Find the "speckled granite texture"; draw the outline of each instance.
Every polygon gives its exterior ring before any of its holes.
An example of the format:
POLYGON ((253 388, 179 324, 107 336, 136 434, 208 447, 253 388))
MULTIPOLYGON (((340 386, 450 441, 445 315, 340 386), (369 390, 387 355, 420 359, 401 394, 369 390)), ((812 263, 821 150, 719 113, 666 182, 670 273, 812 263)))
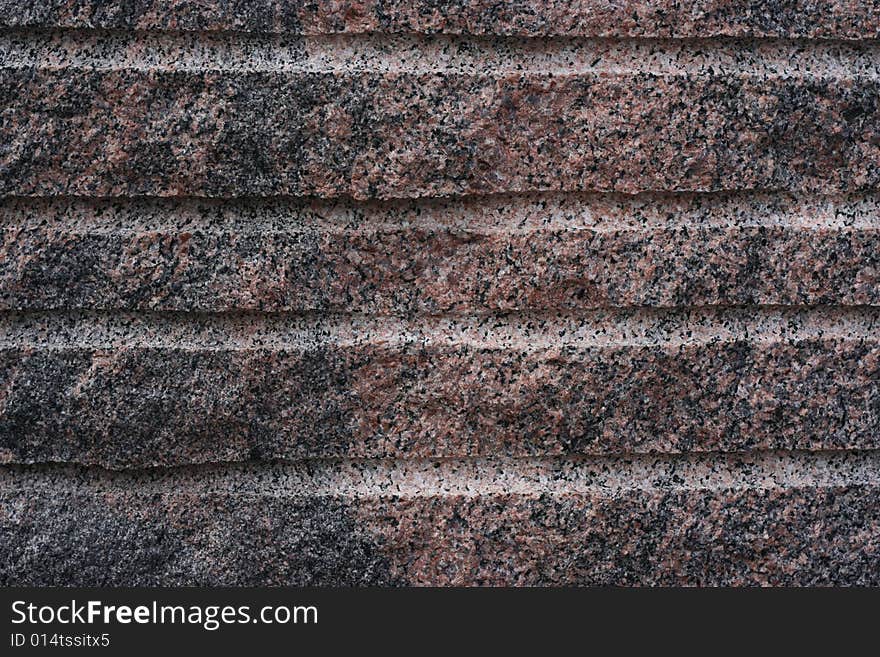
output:
POLYGON ((219 312, 237 310, 277 312, 332 311, 379 315, 581 310, 633 306, 661 307, 755 305, 876 305, 880 300, 880 200, 872 196, 850 198, 739 193, 735 195, 619 196, 545 194, 395 203, 137 200, 20 200, 0 206, 0 308, 11 310, 93 309, 219 312))
POLYGON ((41 313, 10 316, 0 336, 0 362, 7 386, 0 426, 0 459, 10 462, 62 461, 119 467, 180 464, 254 458, 527 455, 669 451, 865 448, 876 446, 880 398, 880 314, 874 311, 717 311, 705 312, 599 313, 511 318, 371 321, 344 319, 299 322, 288 316, 189 317, 185 315, 74 315, 61 319, 41 313))
POLYGON ((52 33, 33 37, 12 34, 0 39, 0 52, 9 64, 0 70, 0 105, 3 109, 0 194, 32 196, 297 196, 390 198, 548 190, 621 192, 774 189, 830 193, 874 189, 880 181, 880 45, 816 45, 815 51, 759 42, 700 45, 698 53, 680 42, 479 40, 467 37, 390 39, 357 37, 284 41, 232 35, 222 38, 186 34, 154 37, 52 33))
POLYGON ((214 474, 205 470, 123 476, 44 468, 41 472, 16 470, 0 494, 7 518, 1 537, 20 548, 0 556, 1 580, 38 584, 363 585, 426 584, 558 585, 585 584, 791 585, 880 584, 880 489, 876 485, 877 455, 836 459, 815 455, 772 460, 769 469, 754 461, 731 462, 720 456, 709 462, 683 464, 596 462, 564 467, 559 463, 531 467, 507 463, 480 463, 463 474, 447 463, 440 474, 395 469, 394 475, 403 484, 381 486, 384 473, 364 473, 359 467, 351 477, 330 466, 315 464, 299 475, 271 467, 214 474), (612 468, 626 477, 602 476, 612 468), (506 469, 525 479, 501 475, 506 469))
POLYGON ((151 0, 0 1, 0 585, 880 585, 880 4, 845 0, 758 3, 733 0, 342 2, 151 0))
POLYGON ((614 0, 345 0, 157 0, 0 0, 0 23, 17 27, 51 27, 186 31, 238 31, 264 33, 314 34, 335 33, 464 33, 482 35, 559 36, 709 37, 714 36, 769 36, 831 38, 875 38, 880 36, 880 5, 874 0, 733 0, 614 0))

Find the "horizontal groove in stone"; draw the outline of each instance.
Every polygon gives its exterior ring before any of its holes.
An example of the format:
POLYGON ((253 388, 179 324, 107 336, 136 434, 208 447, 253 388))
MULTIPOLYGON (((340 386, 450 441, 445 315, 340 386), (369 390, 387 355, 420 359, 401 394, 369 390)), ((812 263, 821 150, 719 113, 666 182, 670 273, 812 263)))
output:
POLYGON ((397 319, 350 316, 298 318, 294 316, 89 313, 3 314, 0 328, 0 459, 4 462, 71 462, 123 468, 257 459, 506 456, 733 451, 769 449, 875 449, 880 435, 880 344, 875 307, 801 309, 759 308, 602 312, 575 315, 397 319))
POLYGON ((0 312, 0 348, 56 349, 79 348, 110 349, 125 348, 205 350, 275 350, 370 346, 468 346, 476 349, 534 351, 601 347, 652 346, 673 348, 691 345, 744 341, 757 344, 790 343, 814 339, 873 341, 879 338, 880 307, 821 307, 809 308, 767 307, 679 309, 638 309, 597 310, 580 313, 518 313, 501 315, 401 318, 352 314, 303 316, 284 314, 244 313, 197 314, 189 313, 128 313, 79 311, 0 312))
POLYGON ((880 7, 875 0, 820 0, 807 3, 756 3, 751 0, 694 0, 686 3, 669 0, 632 0, 625 2, 598 2, 591 0, 551 3, 535 0, 501 3, 485 0, 358 0, 318 0, 306 3, 296 0, 252 0, 243 3, 148 0, 134 4, 127 0, 1 0, 0 5, 0 26, 209 31, 213 30, 297 34, 396 32, 431 32, 541 36, 564 35, 635 36, 674 36, 679 37, 729 35, 853 38, 880 38, 880 7))
POLYGON ((663 195, 621 196, 552 194, 385 203, 144 199, 115 201, 15 199, 0 203, 0 308, 11 310, 78 309, 158 310, 203 312, 234 311, 458 314, 513 311, 544 311, 639 306, 880 304, 880 207, 875 196, 839 198, 765 193, 748 195, 663 195))
POLYGON ((828 228, 880 229, 880 195, 875 193, 839 195, 775 192, 766 189, 734 193, 655 193, 629 194, 599 193, 528 193, 386 201, 343 199, 275 198, 114 198, 62 197, 56 198, 10 197, 0 200, 0 229, 38 229, 75 234, 134 234, 169 231, 214 233, 228 230, 238 233, 289 232, 295 234, 315 230, 352 234, 411 229, 431 230, 454 229, 478 233, 529 234, 546 229, 588 230, 598 232, 644 229, 685 229, 741 227, 828 228))
POLYGON ((190 72, 325 74, 383 73, 420 75, 437 74, 496 77, 515 75, 596 75, 711 76, 740 75, 761 77, 880 79, 880 45, 877 41, 853 42, 793 42, 782 40, 701 40, 575 39, 534 40, 436 36, 329 36, 292 38, 197 34, 143 34, 76 32, 0 32, 0 67, 48 70, 190 72))
POLYGON ((323 459, 286 463, 217 464, 133 471, 115 471, 58 464, 40 464, 25 466, 0 466, 0 486, 8 491, 50 490, 57 487, 78 494, 93 492, 109 494, 119 490, 146 497, 162 494, 273 497, 391 497, 480 496, 506 494, 529 496, 600 493, 613 495, 632 490, 654 491, 813 488, 880 484, 880 451, 831 451, 823 452, 776 451, 738 454, 732 453, 663 455, 648 454, 613 457, 394 459, 323 459))

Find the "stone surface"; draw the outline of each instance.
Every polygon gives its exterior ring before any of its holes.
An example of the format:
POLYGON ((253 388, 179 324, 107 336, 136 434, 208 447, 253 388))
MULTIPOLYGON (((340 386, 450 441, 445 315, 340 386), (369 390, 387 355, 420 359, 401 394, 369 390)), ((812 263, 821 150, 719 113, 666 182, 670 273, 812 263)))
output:
POLYGON ((17 201, 0 204, 0 306, 9 309, 140 309, 208 312, 241 310, 300 312, 327 311, 377 314, 571 310, 628 306, 877 304, 880 299, 880 206, 875 197, 838 198, 755 195, 668 197, 545 194, 460 201, 377 204, 235 201, 17 201))
POLYGON ((674 0, 576 1, 514 0, 503 2, 483 0, 323 0, 305 3, 298 0, 38 0, 1 0, 0 5, 0 25, 14 27, 61 27, 152 30, 226 30, 302 34, 380 32, 432 32, 532 36, 572 35, 585 36, 696 37, 725 36, 772 36, 838 38, 877 38, 880 34, 880 7, 875 0, 801 0, 797 2, 773 0, 756 3, 750 0, 698 0, 683 3, 674 0))
POLYGON ((281 472, 268 470, 254 487, 253 471, 247 477, 174 474, 156 483, 150 475, 127 478, 49 471, 35 479, 23 472, 0 492, 0 584, 156 585, 364 585, 430 584, 437 585, 637 585, 879 585, 880 567, 880 502, 876 466, 858 474, 844 458, 822 488, 802 483, 801 461, 786 459, 774 466, 789 467, 781 485, 759 483, 760 463, 728 464, 719 457, 712 469, 727 469, 732 480, 726 485, 693 478, 698 472, 659 482, 631 482, 620 488, 581 487, 579 492, 559 492, 559 479, 573 477, 570 471, 553 477, 546 493, 513 494, 490 489, 467 494, 446 494, 431 490, 431 480, 422 483, 419 494, 383 495, 366 486, 359 494, 302 493, 286 489, 281 472))
POLYGON ((875 188, 880 180, 878 46, 816 46, 817 52, 745 44, 694 51, 677 44, 555 44, 537 48, 531 42, 413 41, 366 41, 346 50, 336 41, 296 41, 288 45, 240 37, 222 43, 189 36, 148 38, 47 37, 5 40, 6 65, 0 68, 0 103, 3 107, 1 195, 148 196, 301 196, 387 198, 547 190, 640 192, 761 189, 842 192, 875 188))
POLYGON ((880 201, 880 7, 848 0, 755 3, 738 0, 583 2, 191 0, 53 0, 19 3, 0 0, 0 585, 880 585, 880 201))
POLYGON ((86 316, 61 319, 23 314, 0 337, 0 389, 5 390, 0 416, 0 458, 9 462, 69 461, 122 467, 260 458, 511 455, 637 451, 876 448, 880 423, 880 352, 877 311, 748 312, 596 314, 588 318, 537 317, 515 322, 491 317, 420 322, 298 322, 288 317, 197 318, 182 316, 86 316))

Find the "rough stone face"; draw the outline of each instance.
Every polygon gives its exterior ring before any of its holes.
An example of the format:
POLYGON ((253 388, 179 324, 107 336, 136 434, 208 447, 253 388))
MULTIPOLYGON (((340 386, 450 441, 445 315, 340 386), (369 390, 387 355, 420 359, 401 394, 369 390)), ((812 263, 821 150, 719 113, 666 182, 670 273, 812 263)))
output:
POLYGON ((259 317, 235 321, 157 317, 152 323, 124 316, 112 321, 86 316, 61 323, 23 314, 0 346, 0 388, 6 391, 0 416, 0 458, 8 462, 70 461, 122 467, 260 458, 521 455, 647 451, 876 448, 880 414, 880 359, 874 311, 841 317, 771 312, 760 318, 735 312, 683 315, 662 313, 648 317, 599 314, 589 319, 537 318, 514 325, 494 318, 421 323, 371 322, 333 327, 329 322, 292 328, 285 317, 267 325, 259 317))
POLYGON ((514 1, 60 0, 0 2, 0 585, 880 585, 880 5, 850 0, 763 2, 736 0, 514 1))
POLYGON ((548 53, 527 44, 443 42, 431 47, 419 41, 393 42, 340 53, 335 41, 278 45, 280 63, 273 63, 273 43, 243 39, 241 43, 211 45, 186 37, 143 44, 120 38, 103 46, 95 37, 58 37, 33 44, 7 39, 8 64, 0 69, 0 103, 4 107, 1 194, 34 196, 300 196, 390 198, 543 190, 636 192, 771 189, 846 192, 875 188, 880 178, 877 46, 827 47, 812 60, 785 48, 742 45, 696 54, 677 45, 550 46, 548 53))
POLYGON ((292 34, 428 32, 531 36, 628 36, 653 37, 770 36, 837 38, 877 38, 880 33, 880 8, 874 0, 813 0, 805 1, 697 0, 685 3, 671 0, 626 0, 621 2, 520 0, 501 2, 482 0, 321 0, 305 3, 298 0, 160 0, 47 0, 33 1, 1 0, 0 5, 0 25, 14 27, 56 27, 161 30, 227 30, 292 34))
POLYGON ((263 586, 267 585, 328 586, 387 585, 394 583, 386 559, 377 552, 374 538, 358 536, 359 529, 346 502, 324 498, 261 500, 258 507, 248 500, 212 496, 202 498, 162 496, 145 503, 122 496, 70 496, 62 493, 29 502, 4 495, 3 508, 22 515, 12 522, 5 516, 0 536, 6 556, 0 570, 0 580, 4 585, 57 586, 145 586, 198 585, 263 586))
POLYGON ((0 492, 0 583, 107 585, 133 584, 224 585, 360 585, 364 584, 507 585, 820 585, 880 583, 880 501, 877 484, 856 483, 819 488, 787 481, 785 486, 757 486, 749 479, 752 465, 736 469, 742 479, 728 488, 696 487, 689 481, 622 490, 512 494, 497 491, 463 495, 424 492, 416 496, 299 494, 249 487, 250 479, 226 481, 233 488, 200 490, 198 485, 138 481, 141 489, 98 478, 82 485, 70 479, 77 474, 49 475, 44 482, 0 492))
POLYGON ((277 312, 335 311, 376 314, 572 310, 632 306, 671 307, 717 305, 876 305, 880 299, 880 207, 874 197, 851 199, 773 195, 697 196, 678 198, 553 195, 396 204, 173 201, 20 201, 0 206, 0 306, 9 309, 139 309, 212 312, 238 310, 277 312))

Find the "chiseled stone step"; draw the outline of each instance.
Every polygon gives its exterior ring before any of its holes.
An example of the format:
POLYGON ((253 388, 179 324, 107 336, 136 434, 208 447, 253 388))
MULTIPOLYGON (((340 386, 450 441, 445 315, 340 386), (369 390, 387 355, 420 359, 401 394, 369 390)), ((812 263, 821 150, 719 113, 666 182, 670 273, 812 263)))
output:
POLYGON ((624 2, 599 2, 595 0, 518 0, 507 2, 484 0, 297 0, 250 0, 246 2, 167 0, 53 0, 23 3, 19 0, 0 0, 0 27, 52 27, 155 30, 235 31, 300 34, 384 32, 455 33, 530 36, 625 36, 658 37, 767 36, 852 39, 880 37, 880 7, 875 0, 814 0, 808 3, 699 0, 681 2, 670 0, 628 0, 624 2))
POLYGON ((877 452, 841 454, 778 453, 665 460, 654 456, 626 461, 603 459, 576 463, 556 462, 319 463, 143 472, 124 474, 60 467, 0 469, 0 585, 211 585, 514 584, 819 585, 880 583, 880 494, 877 452))
POLYGON ((632 306, 671 307, 719 305, 875 305, 880 303, 880 206, 875 196, 845 197, 770 194, 621 196, 542 194, 437 201, 372 203, 247 200, 10 200, 0 203, 0 308, 11 310, 82 309, 161 310, 200 312, 248 310, 272 312, 354 312, 378 315, 570 310, 632 306))
POLYGON ((84 313, 23 313, 0 317, 0 454, 5 462, 64 461, 124 467, 259 458, 519 455, 711 450, 877 448, 880 401, 877 308, 837 308, 799 310, 758 308, 675 311, 597 311, 580 315, 530 315, 406 319, 346 316, 228 315, 84 313))
POLYGON ((351 36, 296 39, 287 42, 247 36, 62 34, 0 35, 0 104, 3 108, 0 196, 304 196, 374 198, 419 197, 546 190, 639 192, 650 191, 778 190, 836 192, 875 189, 880 181, 880 151, 877 147, 880 104, 880 46, 876 43, 710 43, 594 40, 585 42, 452 38, 351 36))

